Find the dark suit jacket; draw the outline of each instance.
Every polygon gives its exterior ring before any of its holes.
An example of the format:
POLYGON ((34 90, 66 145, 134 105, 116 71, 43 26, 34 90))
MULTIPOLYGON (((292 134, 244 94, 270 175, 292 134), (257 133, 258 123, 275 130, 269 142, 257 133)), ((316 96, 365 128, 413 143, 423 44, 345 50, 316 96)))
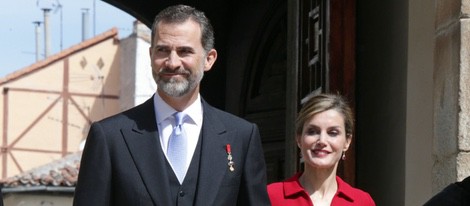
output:
POLYGON ((1 206, 5 205, 3 203, 3 197, 2 186, 0 186, 0 206, 1 206))
MULTIPOLYGON (((154 110, 153 99, 151 98, 141 105, 124 112, 105 119, 92 124, 82 156, 78 181, 75 192, 74 205, 81 206, 108 206, 125 206, 150 205, 169 206, 172 198, 169 191, 170 187, 165 163, 166 159, 161 150, 154 110)), ((266 190, 266 170, 259 133, 257 126, 242 119, 217 109, 203 101, 203 123, 201 131, 203 140, 196 197, 193 205, 207 206, 212 205, 270 205, 266 190), (230 144, 235 165, 235 171, 231 172, 228 167, 227 154, 225 148, 226 144, 230 144)))
POLYGON ((470 176, 466 177, 463 181, 450 184, 445 188, 434 196, 423 205, 426 206, 466 206, 470 205, 470 176))

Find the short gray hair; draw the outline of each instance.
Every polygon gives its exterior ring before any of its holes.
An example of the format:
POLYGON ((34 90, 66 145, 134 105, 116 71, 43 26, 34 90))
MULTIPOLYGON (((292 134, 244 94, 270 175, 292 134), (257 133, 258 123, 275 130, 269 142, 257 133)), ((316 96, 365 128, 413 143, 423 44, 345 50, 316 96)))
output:
POLYGON ((169 23, 182 23, 189 19, 193 20, 200 25, 201 31, 201 43, 205 51, 207 52, 214 48, 215 41, 213 28, 209 20, 205 15, 204 12, 198 10, 193 7, 185 5, 175 5, 166 8, 157 14, 152 25, 151 38, 151 43, 152 47, 157 27, 160 22, 169 23))

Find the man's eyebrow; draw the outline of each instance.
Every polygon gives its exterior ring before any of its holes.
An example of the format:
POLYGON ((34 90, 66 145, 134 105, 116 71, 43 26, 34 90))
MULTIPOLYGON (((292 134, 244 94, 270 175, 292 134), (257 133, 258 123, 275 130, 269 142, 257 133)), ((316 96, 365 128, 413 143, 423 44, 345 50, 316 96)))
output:
POLYGON ((187 46, 180 46, 182 47, 177 47, 177 50, 189 50, 193 51, 195 49, 193 47, 187 46))
POLYGON ((167 45, 160 45, 162 44, 158 45, 158 44, 153 47, 158 48, 169 48, 169 46, 167 45))
MULTIPOLYGON (((175 49, 180 50, 192 50, 190 51, 196 50, 193 47, 189 46, 180 46, 175 49)), ((155 48, 170 48, 170 46, 166 45, 158 44, 153 47, 155 48)))

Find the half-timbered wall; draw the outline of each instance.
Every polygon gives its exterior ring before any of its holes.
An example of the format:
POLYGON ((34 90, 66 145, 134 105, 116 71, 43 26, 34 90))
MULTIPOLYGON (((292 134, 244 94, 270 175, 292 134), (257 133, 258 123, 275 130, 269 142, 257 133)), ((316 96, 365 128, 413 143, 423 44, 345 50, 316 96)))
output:
POLYGON ((119 58, 119 52, 116 35, 118 31, 114 29, 95 38, 91 39, 12 74, 3 79, 0 83, 1 94, 0 98, 1 134, 1 151, 0 155, 1 177, 7 177, 44 164, 79 150, 80 144, 85 138, 91 122, 106 117, 119 111, 119 58))

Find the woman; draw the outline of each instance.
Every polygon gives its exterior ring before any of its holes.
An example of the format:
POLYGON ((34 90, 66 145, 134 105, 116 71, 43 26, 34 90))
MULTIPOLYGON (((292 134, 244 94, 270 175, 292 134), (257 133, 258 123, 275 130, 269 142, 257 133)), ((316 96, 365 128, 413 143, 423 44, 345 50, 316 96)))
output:
POLYGON ((304 167, 303 171, 296 174, 292 177, 282 182, 278 182, 268 185, 268 193, 273 206, 278 206, 292 205, 301 206, 338 205, 345 206, 349 205, 374 206, 375 204, 373 200, 369 194, 359 189, 353 188, 336 175, 338 164, 341 159, 345 159, 346 152, 351 142, 354 125, 353 115, 351 109, 343 98, 339 95, 327 94, 321 94, 313 97, 304 104, 296 120, 296 141, 304 161, 304 167))

